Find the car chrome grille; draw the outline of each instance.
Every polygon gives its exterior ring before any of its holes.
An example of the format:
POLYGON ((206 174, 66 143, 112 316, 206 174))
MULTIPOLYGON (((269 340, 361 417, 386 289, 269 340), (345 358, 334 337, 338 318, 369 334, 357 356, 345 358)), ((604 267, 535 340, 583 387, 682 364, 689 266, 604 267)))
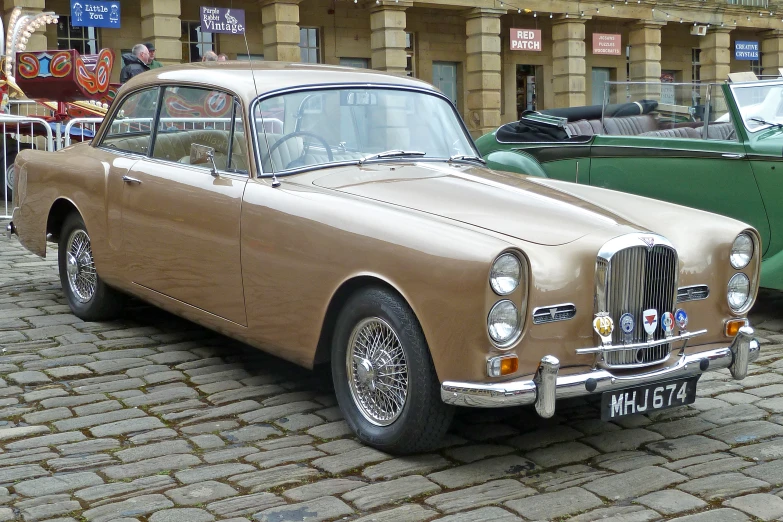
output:
MULTIPOLYGON (((653 336, 656 341, 666 337, 659 325, 663 312, 673 312, 677 290, 678 260, 676 251, 668 244, 657 244, 651 248, 645 245, 632 245, 609 253, 606 258, 599 257, 597 267, 596 312, 608 312, 616 324, 611 338, 613 346, 620 346, 625 343, 638 343, 647 341, 647 335, 642 324, 642 311, 653 308, 658 311, 659 323, 653 336), (626 337, 619 324, 620 316, 629 312, 634 318, 634 331, 626 337)), ((612 367, 635 367, 656 364, 668 358, 671 348, 669 343, 649 348, 622 350, 606 352, 600 364, 612 367)))

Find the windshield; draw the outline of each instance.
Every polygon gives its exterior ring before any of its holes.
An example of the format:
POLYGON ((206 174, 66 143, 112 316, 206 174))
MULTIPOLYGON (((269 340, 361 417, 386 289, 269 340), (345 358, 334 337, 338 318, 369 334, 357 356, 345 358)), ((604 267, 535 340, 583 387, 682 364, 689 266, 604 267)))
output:
POLYGON ((420 161, 448 159, 455 156, 477 156, 472 143, 451 105, 439 96, 416 91, 376 88, 342 88, 335 89, 310 90, 280 95, 265 99, 255 105, 254 114, 258 127, 261 162, 264 173, 289 171, 300 168, 348 162, 355 163, 408 159, 420 161))
POLYGON ((750 84, 739 84, 730 86, 740 111, 745 127, 752 133, 775 124, 783 124, 783 82, 777 81, 763 81, 750 84))

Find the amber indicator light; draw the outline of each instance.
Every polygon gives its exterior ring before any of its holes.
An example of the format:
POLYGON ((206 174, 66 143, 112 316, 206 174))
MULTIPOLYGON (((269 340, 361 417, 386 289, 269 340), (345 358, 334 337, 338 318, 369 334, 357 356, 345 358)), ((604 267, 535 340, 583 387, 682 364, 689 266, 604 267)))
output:
POLYGON ((738 333, 741 328, 746 325, 746 319, 734 319, 726 322, 725 327, 725 335, 728 337, 735 337, 738 333))

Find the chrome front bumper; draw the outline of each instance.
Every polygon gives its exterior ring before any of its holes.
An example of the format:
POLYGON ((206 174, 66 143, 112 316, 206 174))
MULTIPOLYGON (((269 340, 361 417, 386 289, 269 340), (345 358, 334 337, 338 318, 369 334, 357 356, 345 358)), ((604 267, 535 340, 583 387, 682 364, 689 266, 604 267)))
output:
POLYGON ((708 371, 729 368, 734 379, 743 379, 747 374, 749 363, 755 361, 760 353, 759 343, 755 340, 753 328, 747 326, 742 328, 729 346, 689 355, 680 355, 676 365, 667 368, 629 376, 617 376, 604 369, 595 369, 585 373, 559 376, 559 360, 552 356, 545 356, 541 361, 533 379, 490 384, 446 381, 441 386, 441 398, 447 404, 472 407, 503 407, 534 404, 539 415, 543 417, 551 417, 555 411, 555 400, 632 387, 662 380, 691 377, 708 371))

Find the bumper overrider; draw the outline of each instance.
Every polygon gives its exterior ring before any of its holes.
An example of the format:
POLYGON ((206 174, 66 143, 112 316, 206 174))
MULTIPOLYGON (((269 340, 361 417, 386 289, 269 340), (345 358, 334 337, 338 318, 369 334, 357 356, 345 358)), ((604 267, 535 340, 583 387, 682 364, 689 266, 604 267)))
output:
POLYGON ((503 407, 535 404, 536 411, 543 418, 554 416, 556 400, 627 388, 670 379, 688 378, 710 371, 728 368, 735 379, 740 380, 746 377, 749 363, 755 361, 760 353, 759 343, 754 337, 754 330, 750 326, 740 327, 740 331, 729 346, 692 354, 678 356, 679 360, 673 366, 653 371, 626 376, 615 375, 605 369, 594 369, 584 373, 559 376, 559 361, 556 357, 549 355, 543 357, 532 380, 514 381, 493 384, 446 381, 441 385, 441 399, 448 404, 471 407, 503 407))

